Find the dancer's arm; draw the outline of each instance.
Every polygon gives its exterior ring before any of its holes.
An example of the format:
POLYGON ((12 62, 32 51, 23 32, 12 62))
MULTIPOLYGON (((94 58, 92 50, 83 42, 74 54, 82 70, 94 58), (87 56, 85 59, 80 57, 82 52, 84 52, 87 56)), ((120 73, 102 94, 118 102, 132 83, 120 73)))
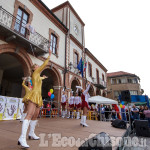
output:
POLYGON ((89 83, 87 88, 86 89, 83 93, 84 95, 88 92, 90 87, 90 83, 89 83))
POLYGON ((41 80, 48 78, 47 76, 43 75, 43 77, 41 77, 40 76, 41 80))
POLYGON ((22 83, 22 85, 25 89, 29 88, 25 85, 25 78, 22 83))
POLYGON ((40 67, 36 69, 36 72, 40 73, 47 65, 49 61, 51 54, 51 50, 49 50, 49 55, 45 61, 40 67))

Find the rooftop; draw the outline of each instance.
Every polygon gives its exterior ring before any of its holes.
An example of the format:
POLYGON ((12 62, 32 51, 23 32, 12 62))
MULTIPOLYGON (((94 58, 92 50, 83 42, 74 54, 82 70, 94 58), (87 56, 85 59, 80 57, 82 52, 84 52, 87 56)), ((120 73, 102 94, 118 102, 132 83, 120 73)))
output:
POLYGON ((122 71, 117 71, 119 72, 115 72, 107 73, 107 77, 109 77, 110 78, 111 77, 115 77, 126 76, 139 77, 137 75, 130 73, 122 71))

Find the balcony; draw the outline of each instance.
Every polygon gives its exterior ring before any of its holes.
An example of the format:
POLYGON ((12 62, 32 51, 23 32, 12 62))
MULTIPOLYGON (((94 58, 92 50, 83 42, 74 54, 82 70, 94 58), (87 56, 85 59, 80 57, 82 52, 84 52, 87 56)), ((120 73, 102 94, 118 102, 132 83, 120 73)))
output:
POLYGON ((105 89, 106 87, 106 83, 107 82, 103 81, 100 77, 99 80, 96 79, 92 77, 93 82, 95 87, 96 87, 100 89, 105 89))
POLYGON ((19 47, 19 45, 24 47, 28 52, 37 56, 42 55, 43 55, 48 52, 49 48, 49 40, 48 40, 38 33, 36 32, 32 33, 27 30, 26 25, 11 14, 0 6, 0 35, 4 37, 6 42, 15 42, 19 47), (22 31, 18 32, 17 27, 20 26, 21 26, 21 30, 22 31))

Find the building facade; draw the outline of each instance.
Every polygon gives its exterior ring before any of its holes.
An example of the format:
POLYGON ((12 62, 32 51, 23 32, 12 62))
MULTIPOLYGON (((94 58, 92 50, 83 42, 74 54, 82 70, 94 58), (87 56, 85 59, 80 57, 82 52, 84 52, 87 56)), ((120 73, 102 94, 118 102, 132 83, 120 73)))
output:
POLYGON ((140 83, 140 79, 137 75, 121 71, 119 72, 117 72, 107 73, 107 96, 112 99, 117 100, 118 100, 118 97, 121 93, 121 91, 128 90, 130 91, 130 95, 139 95, 143 94, 143 90, 141 88, 140 83))
POLYGON ((48 94, 49 89, 54 88, 55 101, 60 101, 62 88, 71 89, 75 90, 76 85, 80 85, 85 89, 87 81, 90 81, 92 84, 90 91, 91 95, 103 94, 106 87, 105 83, 106 81, 106 75, 107 69, 94 57, 90 51, 85 49, 84 27, 85 25, 77 13, 68 1, 56 7, 51 10, 40 0, 1 0, 0 3, 0 72, 0 95, 6 96, 17 97, 24 97, 24 89, 22 89, 22 77, 31 75, 31 68, 34 63, 41 65, 48 55, 47 53, 50 47, 52 51, 52 55, 48 65, 42 72, 41 75, 45 75, 49 77, 43 81, 42 91, 42 95, 43 99, 48 98, 48 94), (92 64, 92 76, 88 75, 89 66, 87 65, 86 71, 84 73, 83 79, 77 68, 77 66, 81 58, 88 64, 92 64))

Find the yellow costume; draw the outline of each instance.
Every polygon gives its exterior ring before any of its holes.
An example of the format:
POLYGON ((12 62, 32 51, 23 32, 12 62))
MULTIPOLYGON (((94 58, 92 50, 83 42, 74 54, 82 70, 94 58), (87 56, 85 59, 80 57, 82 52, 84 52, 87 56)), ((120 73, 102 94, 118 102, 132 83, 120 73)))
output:
POLYGON ((31 101, 37 105, 39 107, 41 107, 43 105, 43 101, 42 98, 41 93, 42 79, 44 79, 44 77, 40 77, 40 75, 41 71, 45 68, 49 61, 50 57, 49 55, 48 57, 44 63, 38 68, 33 72, 32 76, 32 80, 33 88, 31 92, 29 92, 28 96, 27 94, 27 99, 31 101))
POLYGON ((25 85, 25 79, 22 84, 22 85, 25 89, 25 93, 26 93, 24 97, 23 98, 22 102, 25 103, 27 103, 27 96, 29 93, 30 91, 31 93, 31 89, 25 85))

